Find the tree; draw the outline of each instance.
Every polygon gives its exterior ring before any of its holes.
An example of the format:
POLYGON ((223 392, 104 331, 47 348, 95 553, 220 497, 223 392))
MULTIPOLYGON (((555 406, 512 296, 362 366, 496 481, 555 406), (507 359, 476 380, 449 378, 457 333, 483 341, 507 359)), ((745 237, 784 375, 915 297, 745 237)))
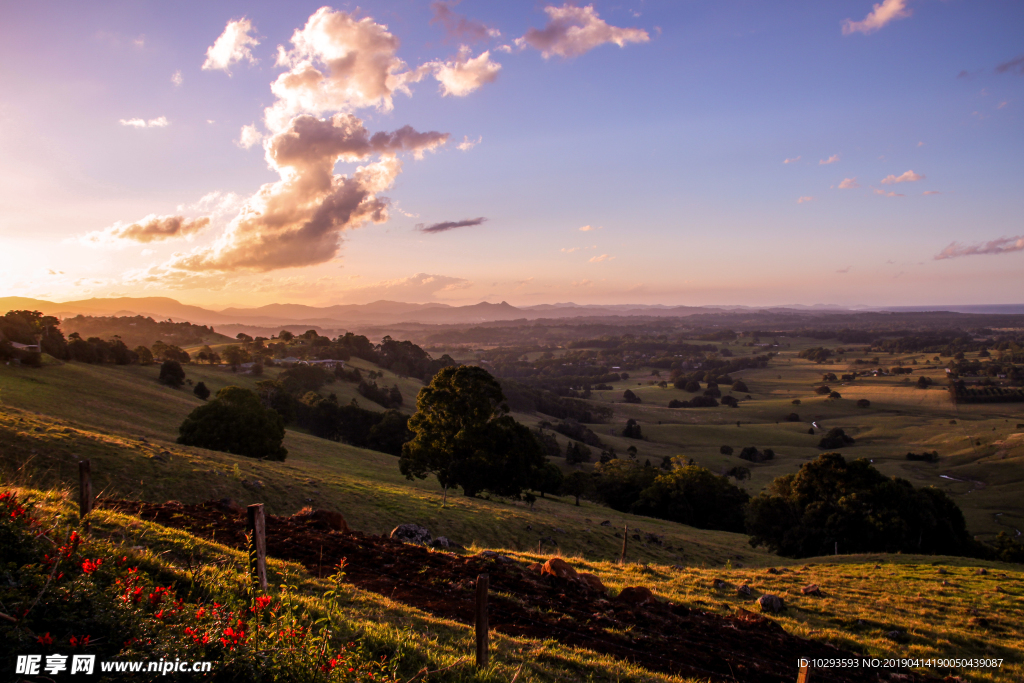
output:
POLYGON ((567 445, 566 449, 565 458, 568 465, 575 465, 586 462, 590 462, 592 453, 589 447, 585 445, 571 440, 567 445))
POLYGON ((278 335, 278 339, 286 343, 291 341, 294 339, 294 335, 290 331, 286 330, 281 330, 278 335))
POLYGON ((203 381, 199 381, 195 386, 193 390, 194 395, 204 401, 208 399, 211 393, 203 381))
POLYGON ((623 398, 624 402, 632 404, 637 404, 643 401, 631 390, 627 389, 623 394, 623 398))
POLYGON ((531 488, 539 492, 542 498, 548 493, 556 494, 561 490, 564 478, 564 476, 560 468, 555 464, 548 462, 535 470, 531 483, 531 488))
POLYGON ((721 404, 733 408, 738 408, 738 402, 736 398, 730 395, 727 395, 721 399, 721 404))
POLYGON ((622 435, 627 438, 638 439, 643 439, 642 434, 641 427, 635 419, 629 417, 623 430, 622 435))
POLYGON ((826 395, 831 392, 831 388, 826 385, 822 385, 815 388, 815 393, 819 395, 826 395))
POLYGON ((588 493, 591 487, 592 479, 592 475, 582 471, 574 471, 564 478, 561 489, 563 494, 574 496, 576 506, 580 505, 580 497, 588 493))
POLYGON ((417 395, 417 412, 409 419, 409 429, 416 435, 403 446, 399 469, 409 480, 434 474, 444 491, 442 506, 446 503, 447 489, 460 485, 468 497, 485 489, 500 495, 517 496, 529 485, 534 470, 542 464, 543 458, 539 445, 529 430, 509 416, 500 385, 486 370, 475 366, 452 366, 441 369, 417 395))
POLYGON ((162 383, 176 388, 183 385, 185 377, 185 372, 177 360, 165 360, 160 367, 159 380, 162 383))
POLYGON ((822 449, 834 449, 853 444, 855 441, 853 438, 846 435, 843 429, 838 427, 830 429, 820 441, 818 447, 822 449))
POLYGON ((154 361, 153 355, 149 348, 141 345, 134 349, 135 354, 137 355, 139 364, 144 365, 151 365, 154 361))
POLYGON ((742 380, 737 380, 731 387, 732 391, 745 394, 750 392, 747 386, 742 380))
POLYGON ((871 406, 870 400, 866 399, 859 399, 856 403, 857 407, 863 408, 867 408, 871 406))
POLYGON ((720 454, 727 455, 731 455, 734 453, 734 449, 730 446, 726 445, 720 446, 720 454))
POLYGON ((178 443, 232 453, 257 458, 273 460, 284 460, 288 451, 281 445, 285 434, 284 424, 279 414, 263 406, 259 396, 255 392, 236 386, 228 386, 218 392, 215 399, 196 408, 188 415, 179 428, 178 443))
POLYGON ((632 513, 662 518, 700 528, 740 532, 744 531, 744 508, 750 497, 747 493, 733 484, 724 476, 718 476, 706 469, 695 465, 688 465, 657 476, 649 487, 643 490, 638 501, 632 507, 632 513))

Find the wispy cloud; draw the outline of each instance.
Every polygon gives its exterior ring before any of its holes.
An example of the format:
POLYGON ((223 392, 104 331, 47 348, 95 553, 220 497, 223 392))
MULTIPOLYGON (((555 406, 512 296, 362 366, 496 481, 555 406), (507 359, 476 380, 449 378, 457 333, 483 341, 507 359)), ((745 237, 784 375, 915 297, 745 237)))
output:
POLYGON ((242 19, 228 22, 224 30, 214 43, 207 51, 205 60, 202 66, 202 70, 223 70, 228 73, 230 65, 246 59, 251 65, 257 62, 252 53, 252 48, 259 45, 259 40, 254 36, 249 34, 255 31, 250 20, 243 17, 242 19))
POLYGON ((851 266, 847 266, 847 267, 840 269, 836 270, 836 273, 845 274, 850 272, 851 266))
POLYGON ((138 221, 128 224, 119 222, 103 230, 91 232, 79 238, 82 243, 91 245, 114 244, 125 240, 146 243, 182 237, 188 237, 208 227, 211 222, 210 217, 206 216, 187 220, 184 216, 166 216, 150 215, 138 221))
POLYGON ((842 24, 842 35, 849 35, 857 31, 866 34, 874 32, 894 20, 909 17, 912 12, 906 8, 907 0, 884 0, 879 4, 874 4, 872 11, 862 21, 854 21, 850 19, 845 19, 842 24))
POLYGON ((1016 58, 1000 64, 995 68, 996 73, 1001 73, 1014 72, 1020 75, 1024 75, 1024 54, 1016 58))
POLYGON ((897 193, 893 191, 887 191, 880 189, 876 188, 872 188, 875 194, 877 195, 889 197, 903 197, 906 195, 897 193))
POLYGON ((602 229, 603 226, 599 226, 595 227, 590 225, 585 225, 581 227, 580 226, 579 231, 588 232, 590 231, 602 229))
POLYGON ((917 174, 913 170, 909 170, 898 176, 892 174, 882 179, 880 184, 893 184, 907 182, 915 182, 924 179, 925 175, 917 174))
POLYGON ((448 38, 466 42, 485 41, 491 38, 496 38, 501 36, 500 30, 489 27, 481 22, 470 19, 452 10, 458 4, 460 0, 446 1, 437 0, 430 5, 435 15, 430 19, 430 24, 441 23, 445 29, 448 38))
POLYGON ((793 158, 786 158, 783 162, 784 164, 788 164, 797 162, 801 159, 801 155, 793 158))
POLYGON ((171 82, 176 86, 180 86, 183 82, 183 77, 181 71, 177 70, 171 77, 171 82))
POLYGON ((967 256, 988 254, 992 255, 1024 251, 1024 236, 1013 236, 1011 237, 1002 237, 988 242, 971 245, 966 245, 956 242, 952 243, 935 256, 933 260, 942 260, 967 256))
POLYGON ((578 247, 574 247, 572 248, 561 248, 560 251, 564 253, 572 253, 581 249, 578 247))
POLYGON ((140 118, 124 119, 119 120, 120 125, 129 127, 140 128, 147 128, 154 127, 159 128, 166 127, 170 124, 168 120, 164 115, 153 119, 145 120, 140 118))
POLYGON ((457 149, 464 151, 468 151, 476 146, 482 142, 482 136, 480 136, 475 140, 470 140, 468 136, 464 136, 464 140, 456 145, 457 149))
POLYGON ((839 189, 854 189, 860 187, 856 177, 852 178, 847 178, 842 181, 838 186, 839 189))
POLYGON ((944 193, 941 191, 925 191, 921 193, 926 196, 931 195, 940 195, 944 193))
POLYGON ((612 260, 616 257, 603 254, 599 256, 595 256, 589 259, 589 262, 594 263, 598 263, 612 260))
POLYGON ((592 281, 588 279, 584 279, 579 281, 572 281, 571 284, 574 287, 588 287, 592 285, 592 281))
POLYGON ((836 154, 831 156, 826 159, 819 160, 819 165, 827 165, 835 163, 840 160, 839 154, 836 154))
POLYGON ((797 204, 801 204, 806 203, 813 201, 814 198, 810 196, 803 196, 799 198, 798 197, 797 204))
POLYGON ((555 55, 565 58, 577 57, 603 44, 610 43, 623 47, 628 43, 641 43, 649 41, 649 35, 645 30, 634 28, 622 28, 611 26, 599 17, 592 5, 577 7, 567 3, 561 7, 547 6, 544 10, 550 19, 544 29, 530 28, 523 37, 516 39, 515 44, 522 49, 527 45, 539 50, 545 59, 555 55))
POLYGON ((441 222, 428 225, 424 224, 417 224, 416 229, 422 232, 429 233, 436 233, 443 232, 458 228, 476 226, 480 225, 487 221, 487 217, 480 217, 472 219, 466 219, 458 221, 453 221, 441 222))

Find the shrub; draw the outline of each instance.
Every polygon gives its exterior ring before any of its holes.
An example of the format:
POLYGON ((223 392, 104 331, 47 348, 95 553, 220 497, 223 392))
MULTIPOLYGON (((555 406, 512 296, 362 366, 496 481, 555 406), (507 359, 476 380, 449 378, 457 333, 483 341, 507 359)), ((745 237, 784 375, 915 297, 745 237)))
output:
POLYGON ((743 448, 738 457, 751 462, 758 463, 764 462, 773 459, 775 455, 773 450, 769 448, 763 451, 759 451, 755 446, 743 448))
POLYGON ((818 447, 822 449, 831 449, 840 448, 848 445, 852 445, 856 441, 851 437, 847 436, 842 428, 831 428, 820 441, 818 447))
POLYGON ((640 424, 634 418, 629 418, 622 432, 623 437, 635 439, 642 439, 642 433, 640 424))
POLYGON ((826 385, 822 385, 815 388, 815 393, 819 395, 826 395, 830 393, 832 389, 826 385))
POLYGON ((185 378, 185 372, 180 363, 176 360, 166 360, 161 365, 159 376, 159 381, 163 384, 177 388, 183 385, 185 378))
POLYGON ((740 393, 748 393, 749 391, 747 386, 741 379, 732 384, 731 390, 740 393))
POLYGON ((733 447, 726 445, 720 446, 720 454, 727 455, 732 455, 734 451, 733 447))
POLYGON ((204 382, 200 381, 195 386, 193 390, 194 395, 204 401, 208 399, 211 394, 210 390, 206 386, 204 382))
POLYGON ((219 391, 215 399, 196 408, 188 415, 179 428, 178 443, 232 453, 244 456, 274 460, 284 460, 288 451, 281 445, 284 437, 284 421, 277 412, 264 407, 257 393, 235 386, 228 386, 219 391))
POLYGON ((793 399, 791 403, 793 404, 791 405, 801 405, 801 400, 799 399, 793 399))
POLYGON ((738 408, 738 402, 736 398, 732 396, 726 396, 721 399, 721 404, 733 408, 738 408))
POLYGON ((642 403, 642 399, 637 396, 632 390, 627 389, 623 394, 623 398, 624 402, 632 404, 637 404, 642 403))
POLYGON ((860 399, 856 402, 856 406, 860 408, 868 408, 871 404, 870 400, 866 399, 860 399))
POLYGON ((785 421, 790 422, 800 422, 800 416, 796 413, 789 413, 784 419, 785 421))
POLYGON ((910 461, 922 461, 932 463, 938 462, 940 456, 936 450, 931 452, 924 452, 919 454, 911 452, 908 452, 905 457, 910 461))
POLYGON ((831 399, 840 399, 842 398, 840 393, 836 391, 831 391, 829 394, 828 398, 831 399))

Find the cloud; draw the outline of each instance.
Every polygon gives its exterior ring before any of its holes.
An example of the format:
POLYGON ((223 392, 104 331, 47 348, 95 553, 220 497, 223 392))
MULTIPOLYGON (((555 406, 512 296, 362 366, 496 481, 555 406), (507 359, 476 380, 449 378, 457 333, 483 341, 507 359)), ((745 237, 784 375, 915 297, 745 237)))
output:
POLYGON ((466 219, 458 221, 451 221, 435 223, 430 225, 420 224, 416 225, 416 230, 427 233, 436 233, 445 232, 454 229, 465 227, 479 226, 488 220, 484 216, 472 219, 466 219))
POLYGON ((249 34, 255 30, 249 19, 243 17, 242 19, 228 22, 223 32, 209 48, 206 53, 206 59, 202 65, 202 70, 223 70, 229 73, 229 68, 232 64, 245 60, 254 65, 257 61, 252 54, 251 48, 259 45, 259 39, 249 34))
POLYGON ((588 232, 590 231, 602 229, 603 226, 594 227, 590 225, 585 225, 581 227, 580 226, 579 231, 588 232))
POLYGON ((1000 73, 1015 72, 1020 75, 1024 75, 1024 55, 1021 56, 1006 62, 999 64, 995 69, 996 73, 1000 73))
POLYGON ((574 248, 561 248, 560 251, 564 253, 572 253, 579 250, 581 248, 577 247, 572 247, 574 248))
POLYGON ((842 181, 838 186, 839 189, 853 189, 861 187, 857 181, 856 177, 852 178, 847 178, 842 181))
POLYGON ((944 193, 941 191, 925 191, 921 193, 926 196, 931 195, 939 195, 944 193))
POLYGON ((650 41, 648 33, 642 29, 613 27, 609 25, 599 17, 592 5, 580 8, 565 3, 562 7, 547 6, 544 11, 548 14, 549 19, 547 25, 542 29, 530 28, 523 37, 516 39, 515 44, 522 49, 527 45, 539 50, 545 59, 555 55, 565 58, 577 57, 605 43, 613 43, 623 48, 627 43, 642 43, 650 41))
POLYGON ((579 281, 572 281, 570 286, 577 287, 588 287, 592 285, 592 281, 588 279, 584 279, 579 281))
POLYGON ((495 81, 502 65, 490 60, 490 54, 488 50, 474 58, 470 57, 471 51, 467 46, 462 46, 454 59, 446 62, 437 61, 428 63, 421 68, 429 68, 433 70, 434 77, 439 81, 441 90, 444 96, 452 95, 458 97, 466 96, 486 84, 495 81))
POLYGON ((150 215, 138 221, 128 224, 119 222, 103 230, 91 232, 79 238, 82 243, 94 245, 111 244, 124 240, 147 243, 175 238, 189 237, 209 226, 211 221, 209 216, 190 219, 180 216, 166 216, 150 215))
POLYGON ((879 4, 874 4, 873 9, 862 21, 854 21, 846 18, 842 23, 842 35, 848 35, 857 32, 869 34, 883 27, 891 21, 911 16, 911 10, 906 8, 907 0, 884 0, 879 4))
POLYGON ((435 14, 430 20, 430 24, 440 23, 444 26, 448 38, 461 41, 471 42, 484 41, 494 38, 500 37, 501 33, 496 29, 487 26, 481 22, 470 19, 453 11, 459 0, 446 2, 438 0, 429 5, 435 14))
POLYGON ((942 260, 967 256, 987 254, 991 255, 1024 251, 1024 236, 1013 236, 1011 237, 1002 237, 988 242, 971 245, 964 245, 957 242, 953 242, 935 256, 933 260, 942 260))
POLYGON ((480 136, 475 140, 470 140, 468 136, 464 136, 464 140, 456 145, 457 149, 461 151, 468 151, 474 147, 482 142, 482 136, 480 136))
POLYGON ((1008 101, 1002 101, 996 108, 997 110, 1005 107, 1008 105, 1008 101))
POLYGON ((176 86, 180 86, 183 82, 183 77, 181 71, 177 70, 171 77, 171 82, 176 86))
POLYGON ((168 120, 164 115, 153 119, 145 120, 140 118, 126 119, 120 119, 119 123, 123 126, 138 128, 143 128, 154 127, 159 128, 166 127, 170 124, 168 120))
POLYGON ((599 256, 595 256, 589 259, 589 262, 594 263, 598 263, 612 260, 616 257, 603 254, 599 256))
POLYGON ((898 176, 890 175, 881 180, 881 184, 893 184, 907 182, 915 182, 924 179, 926 176, 918 174, 911 170, 909 170, 898 176))
POLYGON ((801 159, 801 155, 793 158, 787 158, 782 162, 785 164, 795 163, 801 159))
POLYGON ((239 139, 236 143, 240 148, 248 149, 257 144, 263 140, 263 135, 258 130, 254 124, 243 125, 240 131, 240 135, 239 139))
POLYGON ((813 197, 809 196, 801 196, 797 201, 798 204, 807 203, 813 201, 813 197))
POLYGON ((343 295, 345 300, 350 301, 369 302, 383 299, 412 302, 436 301, 439 295, 460 291, 472 287, 473 283, 465 278, 419 273, 410 277, 383 281, 349 290, 343 295))
POLYGON ((836 273, 845 274, 850 272, 851 266, 847 266, 847 267, 840 269, 836 270, 836 273))
POLYGON ((826 159, 819 160, 819 165, 827 165, 832 164, 837 162, 841 159, 838 154, 833 155, 826 159))
POLYGON ((876 188, 872 188, 875 194, 888 197, 901 197, 906 196, 903 194, 899 194, 893 191, 887 191, 880 189, 876 188))

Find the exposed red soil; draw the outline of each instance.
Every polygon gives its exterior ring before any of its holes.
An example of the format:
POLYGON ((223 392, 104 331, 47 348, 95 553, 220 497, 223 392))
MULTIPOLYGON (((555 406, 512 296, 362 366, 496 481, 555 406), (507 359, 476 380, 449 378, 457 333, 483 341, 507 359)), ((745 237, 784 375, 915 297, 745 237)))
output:
MULTIPOLYGON (((327 576, 339 562, 345 561, 345 579, 352 584, 435 615, 468 624, 473 623, 475 580, 480 573, 490 575, 489 621, 492 631, 535 639, 549 639, 614 656, 652 670, 719 681, 750 683, 793 683, 799 658, 850 658, 858 656, 832 646, 788 634, 776 621, 748 611, 728 617, 662 601, 639 605, 613 600, 578 581, 544 576, 506 557, 481 555, 467 556, 433 550, 359 532, 340 533, 313 518, 266 516, 266 547, 269 556, 298 562, 314 573, 327 576)), ((100 507, 122 511, 234 547, 244 547, 245 516, 216 504, 184 505, 175 502, 159 505, 130 501, 102 500, 100 507)), ((904 671, 815 669, 814 682, 903 681, 913 683, 939 680, 904 671)))

